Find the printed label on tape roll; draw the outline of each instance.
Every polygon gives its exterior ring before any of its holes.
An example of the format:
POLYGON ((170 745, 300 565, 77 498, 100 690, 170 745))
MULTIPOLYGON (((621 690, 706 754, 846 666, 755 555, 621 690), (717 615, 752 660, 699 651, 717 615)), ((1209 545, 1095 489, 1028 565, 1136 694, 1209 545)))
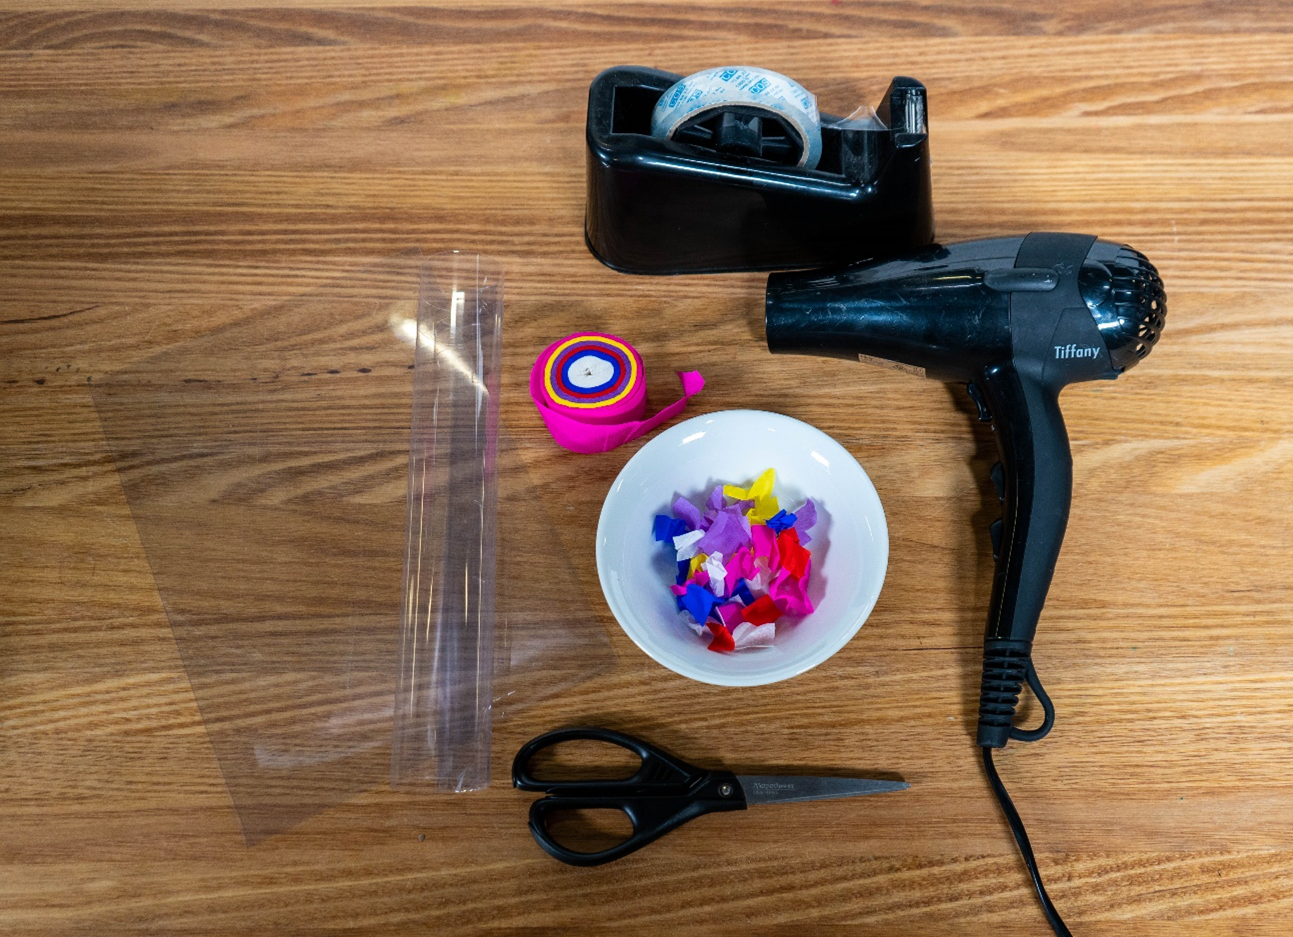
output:
POLYGON ((658 138, 670 139, 683 124, 702 113, 736 105, 764 110, 782 118, 794 128, 800 137, 802 152, 798 165, 807 169, 815 168, 822 154, 821 123, 815 96, 790 78, 769 70, 750 67, 729 66, 700 71, 681 80, 666 90, 656 105, 652 115, 651 135, 658 138))

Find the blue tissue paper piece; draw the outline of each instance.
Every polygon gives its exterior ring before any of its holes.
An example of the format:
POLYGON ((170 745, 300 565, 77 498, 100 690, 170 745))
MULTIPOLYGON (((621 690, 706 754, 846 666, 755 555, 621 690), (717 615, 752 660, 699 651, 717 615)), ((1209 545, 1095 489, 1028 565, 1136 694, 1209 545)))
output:
POLYGON ((753 604, 755 600, 751 591, 743 578, 738 580, 737 585, 732 589, 732 594, 739 597, 747 607, 753 604))
POLYGON ((676 585, 683 585, 686 581, 688 577, 690 569, 690 561, 678 561, 677 566, 678 570, 676 580, 676 585))
POLYGON ((694 584, 688 585, 685 595, 679 597, 680 603, 698 624, 703 624, 718 600, 714 595, 707 590, 694 584))
POLYGON ((795 525, 796 519, 796 514, 789 514, 783 509, 775 515, 767 520, 767 526, 776 533, 778 533, 795 525))
POLYGON ((670 517, 666 515, 655 515, 653 525, 653 536, 656 541, 667 543, 671 549, 673 538, 688 532, 688 527, 683 520, 670 517))

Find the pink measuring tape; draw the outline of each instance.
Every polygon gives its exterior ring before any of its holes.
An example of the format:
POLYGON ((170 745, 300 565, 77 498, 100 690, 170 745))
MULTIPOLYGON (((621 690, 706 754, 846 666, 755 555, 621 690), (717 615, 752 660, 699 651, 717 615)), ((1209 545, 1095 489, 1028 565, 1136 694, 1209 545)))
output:
POLYGON ((688 400, 704 387, 704 379, 698 371, 678 372, 684 396, 645 420, 646 384, 640 355, 631 345, 614 336, 597 333, 578 333, 553 342, 538 358, 530 374, 530 394, 555 442, 573 452, 588 453, 609 451, 652 430, 682 412, 688 400))

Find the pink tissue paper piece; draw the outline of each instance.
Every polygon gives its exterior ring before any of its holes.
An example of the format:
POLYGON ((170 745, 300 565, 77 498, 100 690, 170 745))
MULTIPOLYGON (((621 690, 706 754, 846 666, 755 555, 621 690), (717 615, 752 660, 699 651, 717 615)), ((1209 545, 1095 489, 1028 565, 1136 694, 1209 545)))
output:
POLYGON ((796 578, 786 570, 781 570, 773 580, 768 589, 768 594, 785 615, 802 616, 813 612, 813 605, 806 592, 811 569, 809 565, 802 578, 796 578))
POLYGON ((775 572, 779 569, 779 551, 777 546, 776 535, 770 528, 762 524, 752 525, 751 533, 754 549, 754 555, 756 559, 763 557, 767 559, 768 570, 775 572))
MULTIPOLYGON (((741 625, 745 624, 741 616, 741 605, 734 603, 726 603, 717 607, 717 610, 724 624, 730 629, 736 628, 741 625)), ((735 638, 735 631, 733 635, 735 638)))
POLYGON ((756 571, 752 553, 749 549, 739 549, 726 563, 727 584, 730 588, 735 586, 737 580, 744 579, 748 580, 755 575, 756 571))

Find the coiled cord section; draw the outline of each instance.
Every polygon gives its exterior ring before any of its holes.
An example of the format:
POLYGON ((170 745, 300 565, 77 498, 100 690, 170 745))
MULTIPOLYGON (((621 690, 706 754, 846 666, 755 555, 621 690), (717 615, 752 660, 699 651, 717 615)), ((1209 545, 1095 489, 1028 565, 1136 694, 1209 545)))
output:
POLYGON ((985 641, 984 650, 978 725, 976 742, 980 747, 1003 748, 1010 737, 1021 691, 1031 666, 1030 643, 1019 641, 985 641))

